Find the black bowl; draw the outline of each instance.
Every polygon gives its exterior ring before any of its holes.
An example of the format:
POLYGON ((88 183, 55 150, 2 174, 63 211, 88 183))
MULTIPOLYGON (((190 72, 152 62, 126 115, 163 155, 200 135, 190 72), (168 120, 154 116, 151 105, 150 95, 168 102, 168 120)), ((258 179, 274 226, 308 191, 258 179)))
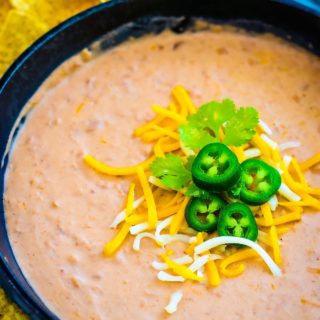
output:
MULTIPOLYGON (((110 31, 132 21, 138 21, 125 28, 114 38, 108 36, 108 41, 102 42, 105 48, 116 45, 131 35, 139 36, 147 32, 158 32, 168 27, 177 32, 182 32, 192 23, 192 17, 202 17, 222 23, 232 24, 257 32, 271 32, 296 43, 320 56, 320 12, 298 4, 292 5, 291 1, 245 0, 239 1, 233 0, 116 0, 88 10, 70 19, 48 33, 23 53, 4 75, 0 82, 0 158, 2 158, 0 192, 4 192, 4 177, 7 164, 6 145, 15 122, 22 108, 33 94, 54 69, 67 59, 110 31)), ((32 289, 19 267, 14 257, 8 238, 5 223, 3 200, 0 206, 0 284, 19 306, 34 319, 58 319, 55 315, 51 313, 32 289)))

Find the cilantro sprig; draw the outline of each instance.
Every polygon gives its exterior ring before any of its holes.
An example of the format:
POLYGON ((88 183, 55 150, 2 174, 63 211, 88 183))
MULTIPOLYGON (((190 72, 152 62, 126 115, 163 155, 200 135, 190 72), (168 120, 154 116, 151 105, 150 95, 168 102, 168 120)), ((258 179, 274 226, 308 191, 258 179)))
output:
MULTIPOLYGON (((240 146, 245 144, 252 139, 256 132, 255 129, 259 120, 259 115, 255 108, 251 107, 242 107, 237 110, 233 101, 228 98, 220 102, 213 101, 203 105, 198 109, 196 113, 188 116, 186 124, 179 127, 180 144, 187 150, 191 150, 195 153, 208 144, 219 141, 230 146, 240 146), (219 132, 222 128, 224 139, 220 141, 219 132)), ((192 183, 192 178, 191 169, 194 155, 185 160, 174 154, 168 154, 163 157, 158 157, 150 164, 150 171, 155 177, 160 178, 162 182, 168 189, 177 190, 185 189, 185 194, 188 196, 200 197, 205 199, 210 197, 210 193, 202 190, 192 183)))
POLYGON ((259 115, 255 108, 251 107, 242 107, 237 110, 233 101, 229 99, 226 99, 221 102, 214 101, 201 106, 196 113, 188 117, 188 123, 179 127, 179 132, 181 143, 186 147, 194 150, 203 148, 207 144, 219 141, 219 131, 222 127, 225 136, 222 142, 228 145, 236 146, 240 146, 248 142, 255 134, 255 129, 258 123, 259 115))
POLYGON ((151 163, 149 168, 154 176, 161 179, 162 183, 168 188, 174 190, 180 190, 189 184, 192 178, 191 173, 191 166, 187 170, 187 166, 180 157, 174 154, 169 153, 163 157, 158 157, 151 163))

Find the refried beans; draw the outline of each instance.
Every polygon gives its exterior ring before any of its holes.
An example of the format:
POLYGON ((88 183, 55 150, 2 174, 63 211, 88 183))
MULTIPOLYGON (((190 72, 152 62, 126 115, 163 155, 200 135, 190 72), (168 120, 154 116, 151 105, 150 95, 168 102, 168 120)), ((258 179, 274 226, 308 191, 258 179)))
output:
MULTIPOLYGON (((132 239, 127 240, 123 248, 112 258, 104 257, 101 250, 114 233, 109 227, 116 214, 123 209, 130 180, 99 175, 83 163, 83 157, 88 151, 100 160, 117 167, 136 164, 147 158, 152 146, 132 136, 134 129, 153 117, 151 104, 168 105, 170 91, 177 83, 186 87, 197 105, 213 100, 233 99, 238 106, 255 106, 260 113, 261 118, 271 126, 277 141, 299 140, 302 146, 295 154, 300 162, 320 150, 320 59, 299 48, 267 35, 254 35, 223 29, 218 31, 187 32, 179 35, 168 31, 126 42, 91 59, 88 54, 80 54, 69 60, 55 72, 39 90, 29 104, 34 107, 16 141, 11 155, 6 178, 5 204, 7 227, 15 255, 27 279, 52 311, 64 320, 83 319, 161 319, 169 317, 163 310, 172 292, 183 287, 184 297, 172 319, 222 319, 226 320, 314 319, 319 318, 320 285, 319 276, 309 270, 319 267, 320 248, 319 244, 320 216, 310 210, 292 231, 281 237, 282 263, 283 277, 273 277, 261 260, 253 260, 247 264, 245 273, 236 279, 224 279, 219 287, 210 289, 203 285, 189 282, 178 284, 160 282, 150 264, 156 259, 161 249, 149 240, 144 240, 143 252, 135 253, 132 248, 132 239)), ((315 171, 310 180, 315 186, 320 184, 319 171, 315 171)))

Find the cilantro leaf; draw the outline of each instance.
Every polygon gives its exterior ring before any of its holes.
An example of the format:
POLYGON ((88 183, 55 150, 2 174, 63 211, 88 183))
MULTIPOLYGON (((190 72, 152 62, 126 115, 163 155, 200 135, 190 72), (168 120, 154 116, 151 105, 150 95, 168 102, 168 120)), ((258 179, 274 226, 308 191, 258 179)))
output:
POLYGON ((203 105, 198 109, 196 113, 188 117, 188 124, 180 126, 179 129, 180 138, 182 142, 187 148, 196 149, 201 149, 206 145, 210 143, 218 141, 219 129, 223 123, 234 116, 235 112, 235 106, 232 100, 226 99, 221 102, 217 102, 213 101, 203 105))
POLYGON ((179 127, 179 132, 180 138, 182 142, 187 148, 194 149, 200 149, 206 145, 213 142, 217 140, 216 138, 215 138, 202 128, 200 126, 189 124, 185 125, 183 125, 179 127))
POLYGON ((193 155, 191 156, 190 156, 187 158, 186 169, 190 171, 191 171, 194 160, 196 157, 197 156, 193 155))
POLYGON ((154 176, 161 179, 162 182, 167 188, 175 190, 179 190, 183 188, 188 184, 189 184, 192 178, 191 173, 185 166, 183 160, 178 156, 174 154, 168 154, 164 157, 158 157, 151 163, 149 168, 154 176))
POLYGON ((211 129, 215 137, 219 137, 218 136, 219 129, 223 123, 231 118, 235 113, 235 105, 233 101, 229 99, 226 99, 220 102, 213 101, 203 105, 198 109, 197 113, 189 116, 188 119, 189 123, 194 125, 198 125, 205 129, 211 129))
POLYGON ((190 184, 185 193, 186 196, 193 197, 197 197, 205 200, 209 200, 211 197, 211 196, 210 192, 203 190, 199 188, 193 183, 191 184, 190 184))
POLYGON ((225 137, 223 142, 228 145, 240 146, 246 143, 253 138, 256 132, 255 129, 258 124, 259 119, 259 115, 255 108, 251 107, 245 107, 247 108, 241 107, 231 119, 226 122, 224 129, 225 137))
POLYGON ((189 149, 195 150, 200 149, 207 145, 207 144, 219 141, 219 129, 223 126, 225 137, 223 143, 227 144, 227 145, 240 146, 251 140, 255 133, 255 129, 258 123, 259 115, 257 111, 252 107, 243 107, 237 110, 233 101, 229 99, 226 99, 221 102, 213 101, 203 105, 193 114, 188 117, 188 123, 179 127, 180 138, 182 145, 189 149))

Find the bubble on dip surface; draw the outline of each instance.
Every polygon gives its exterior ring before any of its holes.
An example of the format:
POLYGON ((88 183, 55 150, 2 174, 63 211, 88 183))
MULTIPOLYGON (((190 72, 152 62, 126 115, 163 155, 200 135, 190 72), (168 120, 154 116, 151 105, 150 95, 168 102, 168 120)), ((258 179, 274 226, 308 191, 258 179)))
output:
MULTIPOLYGON (((259 111, 262 117, 273 129, 277 141, 299 140, 303 146, 298 149, 297 159, 302 160, 320 150, 320 106, 320 59, 270 36, 254 36, 225 29, 218 32, 206 31, 177 35, 168 31, 156 36, 150 36, 127 42, 92 59, 82 54, 69 60, 53 74, 29 103, 35 106, 17 140, 8 167, 5 197, 6 216, 10 240, 19 263, 30 282, 49 307, 62 319, 122 319, 124 315, 131 319, 160 319, 165 317, 164 307, 173 291, 183 288, 184 297, 172 319, 312 319, 319 317, 320 290, 318 276, 310 270, 319 266, 320 247, 319 242, 320 215, 310 213, 303 216, 302 222, 282 238, 283 276, 279 278, 273 277, 261 261, 252 261, 242 276, 235 279, 225 279, 219 287, 209 289, 202 284, 191 283, 177 284, 159 282, 151 265, 161 251, 152 241, 144 240, 143 252, 135 253, 132 248, 132 239, 128 239, 121 251, 112 258, 105 258, 102 253, 103 246, 115 233, 109 227, 115 216, 123 208, 130 180, 99 175, 83 163, 83 156, 89 151, 99 159, 115 166, 132 165, 146 159, 152 147, 131 136, 134 129, 148 120, 153 116, 150 106, 155 103, 167 106, 172 87, 179 83, 188 89, 197 105, 212 100, 233 99, 237 105, 254 105, 259 111)), ((316 172, 312 177, 314 185, 320 185, 320 176, 316 172)))

